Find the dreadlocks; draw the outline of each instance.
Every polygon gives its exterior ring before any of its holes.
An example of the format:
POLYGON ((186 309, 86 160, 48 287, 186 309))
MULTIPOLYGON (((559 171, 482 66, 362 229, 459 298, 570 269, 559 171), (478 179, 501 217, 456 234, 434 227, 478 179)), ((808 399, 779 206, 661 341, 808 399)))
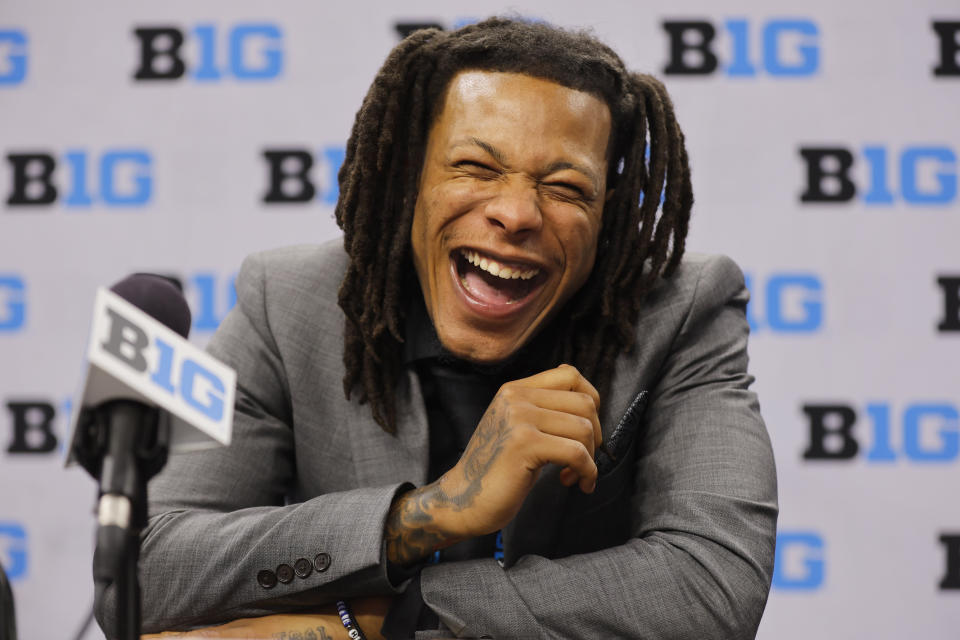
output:
POLYGON ((349 264, 337 298, 347 317, 344 348, 345 394, 360 386, 376 421, 391 434, 396 429, 395 388, 401 374, 404 302, 417 284, 411 279, 410 232, 430 125, 442 108, 444 94, 452 77, 465 69, 524 73, 598 96, 608 105, 612 118, 608 184, 615 192, 605 205, 595 264, 589 279, 553 322, 556 338, 552 360, 573 364, 604 393, 617 355, 634 347, 634 327, 643 299, 660 276, 670 276, 682 257, 693 199, 684 138, 664 86, 651 76, 629 72, 615 52, 586 33, 565 31, 548 25, 494 18, 450 32, 433 29, 416 31, 394 48, 378 73, 356 117, 339 177, 340 194, 335 217, 343 232, 349 264))

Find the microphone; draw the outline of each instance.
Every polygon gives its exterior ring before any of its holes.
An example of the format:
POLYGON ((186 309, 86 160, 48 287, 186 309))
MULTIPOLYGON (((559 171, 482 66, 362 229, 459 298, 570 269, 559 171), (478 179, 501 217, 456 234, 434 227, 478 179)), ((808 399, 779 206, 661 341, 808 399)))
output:
POLYGON ((99 482, 97 549, 93 561, 98 600, 109 585, 116 582, 120 594, 118 610, 120 637, 139 638, 139 587, 137 573, 139 534, 147 520, 147 481, 165 465, 168 449, 183 450, 230 444, 236 377, 235 371, 186 341, 191 319, 189 308, 174 280, 150 274, 135 274, 97 293, 87 355, 88 365, 73 424, 67 465, 78 462, 99 482))

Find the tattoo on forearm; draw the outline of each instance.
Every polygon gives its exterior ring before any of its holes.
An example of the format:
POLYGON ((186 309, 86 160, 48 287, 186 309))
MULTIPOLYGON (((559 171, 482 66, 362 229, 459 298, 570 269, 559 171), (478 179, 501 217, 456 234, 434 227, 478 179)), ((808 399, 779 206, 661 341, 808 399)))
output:
POLYGON ((457 495, 449 495, 437 484, 428 485, 410 492, 394 503, 388 516, 385 533, 388 557, 391 561, 401 564, 410 564, 427 557, 437 549, 458 542, 451 535, 439 530, 431 513, 433 508, 446 508, 459 512, 472 506, 481 490, 483 478, 504 449, 508 432, 507 420, 496 407, 491 407, 489 416, 483 418, 490 421, 488 428, 476 430, 461 459, 466 484, 457 495))
POLYGON ((327 633, 324 626, 319 625, 312 629, 276 632, 271 635, 271 640, 333 640, 332 636, 327 633))

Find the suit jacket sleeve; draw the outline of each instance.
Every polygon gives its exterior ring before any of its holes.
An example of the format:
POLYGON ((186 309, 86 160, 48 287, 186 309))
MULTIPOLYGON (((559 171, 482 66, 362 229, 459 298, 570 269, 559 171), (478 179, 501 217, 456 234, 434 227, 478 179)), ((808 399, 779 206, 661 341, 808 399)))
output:
MULTIPOLYGON (((747 373, 746 293, 741 272, 731 260, 720 257, 700 263, 700 273, 682 304, 686 305, 652 379, 649 403, 636 451, 635 491, 631 503, 631 536, 625 543, 598 551, 554 559, 530 554, 505 570, 491 559, 438 565, 423 570, 421 585, 423 599, 457 635, 507 637, 754 638, 769 590, 773 564, 777 507, 775 470, 771 447, 747 373)), ((665 304, 681 304, 681 300, 665 298, 665 304)))
MULTIPOLYGON (((209 344, 209 351, 238 371, 238 385, 233 440, 229 447, 172 456, 165 470, 150 483, 150 521, 142 536, 141 576, 144 632, 178 629, 270 613, 356 594, 387 593, 393 591, 384 571, 382 531, 389 506, 403 484, 330 492, 296 504, 284 504, 295 486, 296 464, 289 389, 284 363, 272 334, 270 309, 282 314, 288 310, 266 302, 264 266, 256 255, 246 260, 237 281, 238 303, 209 344), (294 565, 301 558, 313 565, 308 575, 264 589, 257 576, 263 570, 275 571, 280 564, 294 565)), ((114 635, 115 594, 110 591, 96 614, 108 636, 114 635)))

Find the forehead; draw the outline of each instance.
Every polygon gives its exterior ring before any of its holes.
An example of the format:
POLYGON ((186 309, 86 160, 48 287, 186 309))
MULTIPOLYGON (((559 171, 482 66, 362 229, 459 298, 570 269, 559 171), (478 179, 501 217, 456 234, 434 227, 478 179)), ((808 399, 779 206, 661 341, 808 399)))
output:
POLYGON ((554 81, 521 73, 477 70, 465 70, 452 77, 444 94, 441 109, 433 123, 432 132, 460 133, 472 129, 497 129, 504 135, 520 136, 528 141, 543 136, 574 140, 594 146, 598 141, 605 152, 609 140, 611 119, 610 111, 604 100, 590 93, 565 86, 554 81))

